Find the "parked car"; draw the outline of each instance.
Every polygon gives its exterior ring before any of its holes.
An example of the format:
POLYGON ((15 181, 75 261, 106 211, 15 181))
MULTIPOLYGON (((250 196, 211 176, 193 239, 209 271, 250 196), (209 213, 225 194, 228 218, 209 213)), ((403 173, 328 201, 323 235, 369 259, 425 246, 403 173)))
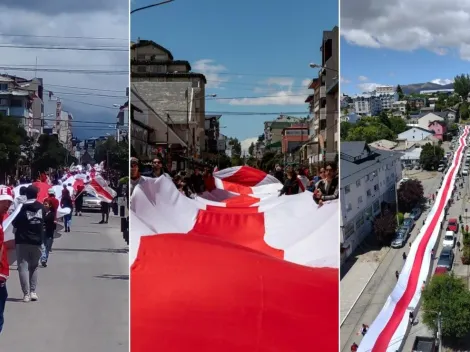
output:
POLYGON ((404 246, 409 236, 410 231, 409 228, 403 227, 401 227, 397 232, 395 239, 392 241, 391 246, 393 248, 400 248, 404 246))
POLYGON ((464 176, 468 176, 469 170, 469 169, 465 167, 462 172, 463 177, 464 176))
POLYGON ((445 166, 441 164, 441 166, 440 164, 437 170, 439 172, 443 172, 445 168, 445 166))
POLYGON ((436 274, 447 272, 451 270, 452 270, 454 259, 454 254, 452 248, 448 247, 444 247, 441 252, 438 260, 436 270, 436 274))
POLYGON ((419 164, 415 166, 415 170, 420 170, 421 168, 421 167, 419 164))
POLYGON ((85 193, 83 199, 83 210, 97 210, 101 209, 101 200, 92 194, 87 192, 83 192, 85 193))
POLYGON ((415 220, 413 218, 409 217, 405 219, 402 225, 402 226, 407 227, 410 229, 410 233, 413 228, 415 224, 415 220))
POLYGON ((457 233, 459 229, 459 224, 457 219, 456 218, 452 218, 448 220, 447 231, 454 231, 452 232, 457 233))
POLYGON ((443 241, 443 247, 449 247, 454 248, 456 241, 455 233, 452 231, 446 231, 443 241))
POLYGON ((409 217, 413 219, 414 221, 418 220, 421 215, 422 212, 420 208, 419 207, 414 207, 410 213, 409 217))

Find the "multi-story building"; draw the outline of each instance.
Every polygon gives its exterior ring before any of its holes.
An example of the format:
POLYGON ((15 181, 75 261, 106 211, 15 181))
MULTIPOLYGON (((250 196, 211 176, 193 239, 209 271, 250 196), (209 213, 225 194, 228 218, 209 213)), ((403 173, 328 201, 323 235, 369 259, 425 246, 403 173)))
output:
POLYGON ((393 86, 377 86, 372 95, 376 96, 379 99, 380 103, 380 107, 381 111, 384 110, 391 110, 393 105, 397 100, 398 102, 398 93, 396 92, 396 88, 393 86))
POLYGON ((404 101, 397 101, 392 104, 392 109, 398 111, 403 114, 407 113, 406 112, 406 109, 407 101, 403 100, 404 101))
POLYGON ((217 141, 217 149, 218 153, 223 154, 225 154, 227 147, 227 140, 228 140, 227 136, 224 135, 219 133, 219 135, 217 141))
POLYGON ((203 152, 203 156, 208 157, 207 154, 218 154, 218 145, 220 130, 220 125, 219 121, 222 115, 205 115, 205 147, 203 152))
POLYGON ((417 97, 413 97, 408 99, 408 102, 410 105, 411 110, 419 110, 424 107, 426 107, 427 102, 426 98, 417 97))
POLYGON ((318 73, 318 77, 315 77, 310 83, 309 88, 314 90, 314 93, 309 96, 306 101, 309 105, 312 116, 310 126, 309 141, 306 146, 307 150, 307 155, 310 164, 315 164, 329 160, 334 160, 338 151, 339 135, 339 92, 338 88, 339 82, 339 64, 338 60, 339 38, 339 29, 335 26, 332 30, 324 31, 322 39, 321 52, 321 68, 318 73))
POLYGON ((400 159, 403 154, 399 152, 374 149, 370 147, 364 142, 342 142, 340 155, 341 185, 340 193, 341 201, 341 259, 342 263, 372 231, 374 218, 381 213, 383 202, 391 204, 396 202, 396 189, 397 183, 401 177, 402 169, 400 159))
POLYGON ((200 159, 205 146, 205 86, 207 82, 203 74, 191 72, 191 67, 188 61, 180 60, 174 60, 172 53, 167 49, 152 41, 144 40, 139 40, 135 43, 131 43, 131 70, 132 90, 139 99, 149 105, 144 110, 153 112, 149 115, 149 126, 156 131, 156 140, 151 142, 162 147, 169 152, 168 157, 178 162, 188 158, 200 159), (173 141, 167 141, 166 134, 166 127, 161 125, 161 120, 180 137, 173 141))
POLYGON ((73 136, 72 129, 72 125, 73 117, 71 113, 61 110, 60 116, 60 120, 56 121, 56 128, 55 133, 57 134, 59 142, 70 152, 72 152, 72 140, 73 136))
MULTIPOLYGON (((282 134, 282 152, 286 157, 293 158, 294 156, 292 154, 305 144, 309 139, 309 124, 297 124, 283 129, 282 134)), ((299 162, 301 162, 299 154, 299 162)))
POLYGON ((359 115, 372 116, 377 115, 381 110, 381 103, 379 99, 375 95, 369 94, 360 94, 362 95, 357 95, 352 98, 353 100, 355 113, 359 115))

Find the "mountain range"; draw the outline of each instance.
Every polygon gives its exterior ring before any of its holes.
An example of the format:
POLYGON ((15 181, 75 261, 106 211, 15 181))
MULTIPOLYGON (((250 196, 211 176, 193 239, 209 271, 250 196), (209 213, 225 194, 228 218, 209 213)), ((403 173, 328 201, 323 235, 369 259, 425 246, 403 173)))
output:
POLYGON ((430 90, 449 89, 453 89, 453 83, 442 85, 430 82, 426 82, 428 83, 419 83, 404 85, 400 85, 404 94, 406 94, 406 95, 415 93, 416 94, 423 90, 430 90))

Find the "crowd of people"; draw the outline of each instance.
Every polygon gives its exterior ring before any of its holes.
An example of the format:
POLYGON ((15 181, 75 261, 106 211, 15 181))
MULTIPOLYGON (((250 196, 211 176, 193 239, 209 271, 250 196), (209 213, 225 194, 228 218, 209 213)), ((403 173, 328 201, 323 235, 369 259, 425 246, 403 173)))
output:
MULTIPOLYGON (((279 180, 283 185, 278 196, 297 194, 306 190, 313 192, 313 199, 320 207, 325 202, 339 198, 339 185, 337 165, 333 162, 329 162, 319 169, 318 175, 310 175, 308 168, 296 168, 290 167, 284 168, 278 164, 270 174, 279 180)), ((200 168, 196 166, 191 174, 185 171, 178 171, 165 172, 163 158, 155 158, 152 162, 151 170, 140 173, 139 160, 136 158, 131 158, 131 187, 130 194, 132 194, 134 188, 140 181, 142 176, 151 178, 166 177, 172 179, 177 189, 186 196, 191 198, 205 191, 211 191, 216 188, 213 176, 213 169, 209 167, 200 168)))

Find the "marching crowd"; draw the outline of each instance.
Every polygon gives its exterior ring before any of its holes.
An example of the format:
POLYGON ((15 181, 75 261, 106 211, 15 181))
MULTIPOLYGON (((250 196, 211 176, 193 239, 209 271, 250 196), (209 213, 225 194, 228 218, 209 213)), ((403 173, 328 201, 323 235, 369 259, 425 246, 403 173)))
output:
MULTIPOLYGON (((325 202, 338 199, 339 195, 338 169, 335 163, 329 162, 319 169, 319 174, 314 176, 310 175, 308 168, 298 168, 297 170, 288 166, 285 170, 278 164, 270 174, 279 180, 283 185, 278 196, 297 194, 306 190, 313 192, 313 199, 320 207, 325 202)), ((211 191, 216 188, 212 169, 208 167, 201 168, 195 167, 190 175, 185 171, 175 172, 177 171, 165 172, 163 161, 161 158, 155 158, 152 162, 152 169, 146 172, 140 173, 138 158, 131 158, 131 167, 130 194, 132 194, 135 187, 140 181, 142 176, 153 178, 157 178, 161 176, 171 178, 179 191, 188 197, 193 197, 205 191, 211 191)))

